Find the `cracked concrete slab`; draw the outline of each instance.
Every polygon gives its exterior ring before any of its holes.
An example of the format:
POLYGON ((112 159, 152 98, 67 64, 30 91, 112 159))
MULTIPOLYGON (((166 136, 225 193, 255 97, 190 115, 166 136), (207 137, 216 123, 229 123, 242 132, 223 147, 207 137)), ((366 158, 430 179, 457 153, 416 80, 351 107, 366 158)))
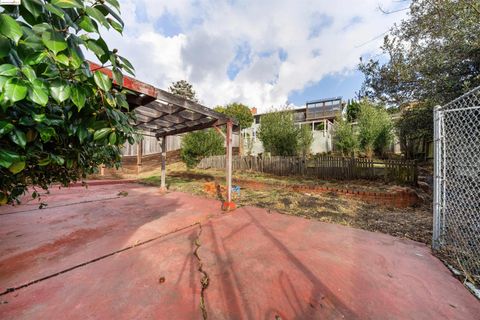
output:
MULTIPOLYGON (((205 309, 209 319, 409 319, 476 319, 480 311, 480 304, 422 244, 385 235, 269 212, 263 209, 246 207, 227 214, 221 214, 219 202, 180 193, 170 193, 161 197, 156 188, 134 185, 92 186, 85 194, 81 188, 53 192, 49 197, 51 204, 64 204, 59 207, 0 216, 0 283, 2 291, 91 260, 127 247, 131 248, 23 288, 0 296, 0 319, 31 319, 63 317, 70 319, 133 319, 202 319, 200 304, 203 274, 198 271, 199 261, 194 254, 196 250, 209 280, 208 287, 203 289, 205 309), (100 199, 118 194, 121 190, 128 191, 128 196, 116 199, 100 199), (199 227, 194 223, 202 221, 202 231, 199 239, 199 227), (90 199, 96 201, 78 203, 90 199)), ((1 207, 0 214, 13 208, 1 207)))

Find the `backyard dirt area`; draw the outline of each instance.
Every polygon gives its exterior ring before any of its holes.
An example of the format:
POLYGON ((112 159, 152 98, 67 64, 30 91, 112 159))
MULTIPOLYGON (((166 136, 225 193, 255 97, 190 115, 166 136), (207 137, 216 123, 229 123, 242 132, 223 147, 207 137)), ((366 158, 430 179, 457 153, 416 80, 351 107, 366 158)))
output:
MULTIPOLYGON (((237 206, 254 206, 276 211, 281 213, 349 226, 375 232, 380 232, 421 242, 430 245, 432 236, 432 204, 431 194, 419 188, 412 189, 419 197, 419 203, 413 207, 401 208, 370 203, 332 191, 319 193, 306 191, 300 192, 293 192, 284 186, 301 184, 308 185, 319 185, 333 189, 345 189, 385 193, 393 192, 397 185, 373 181, 323 181, 290 177, 278 177, 266 174, 239 172, 234 172, 234 180, 248 180, 262 183, 261 187, 240 189, 240 194, 233 194, 237 206)), ((170 190, 180 191, 212 198, 218 198, 218 194, 211 193, 206 190, 206 184, 214 182, 224 185, 224 172, 219 170, 187 170, 183 164, 177 163, 167 167, 167 185, 170 190)), ((140 178, 143 183, 150 185, 160 185, 160 171, 151 171, 140 174, 140 178)))

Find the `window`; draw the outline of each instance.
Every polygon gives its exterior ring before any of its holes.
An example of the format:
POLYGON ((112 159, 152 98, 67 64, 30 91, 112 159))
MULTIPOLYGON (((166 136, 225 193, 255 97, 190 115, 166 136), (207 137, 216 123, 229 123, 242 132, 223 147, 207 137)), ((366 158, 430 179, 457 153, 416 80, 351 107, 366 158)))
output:
POLYGON ((318 122, 314 124, 314 130, 317 131, 323 131, 325 128, 324 122, 318 122))
POLYGON ((304 127, 308 127, 311 131, 312 127, 312 123, 305 123, 301 124, 302 129, 304 127))

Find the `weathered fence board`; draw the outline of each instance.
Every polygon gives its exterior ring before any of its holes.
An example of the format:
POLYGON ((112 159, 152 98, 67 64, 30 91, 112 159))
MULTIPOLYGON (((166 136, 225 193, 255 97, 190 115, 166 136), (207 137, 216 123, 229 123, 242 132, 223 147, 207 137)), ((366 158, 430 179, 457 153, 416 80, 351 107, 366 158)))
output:
MULTIPOLYGON (((274 174, 280 176, 292 175, 297 176, 315 177, 321 179, 349 180, 358 179, 382 179, 387 182, 395 182, 415 185, 417 182, 417 166, 415 161, 403 160, 377 160, 358 158, 349 158, 325 156, 311 158, 270 156, 272 157, 244 156, 234 156, 232 165, 234 170, 245 171, 254 171, 274 174)), ((204 169, 214 168, 217 169, 225 169, 225 156, 214 156, 202 159, 197 168, 204 169)))

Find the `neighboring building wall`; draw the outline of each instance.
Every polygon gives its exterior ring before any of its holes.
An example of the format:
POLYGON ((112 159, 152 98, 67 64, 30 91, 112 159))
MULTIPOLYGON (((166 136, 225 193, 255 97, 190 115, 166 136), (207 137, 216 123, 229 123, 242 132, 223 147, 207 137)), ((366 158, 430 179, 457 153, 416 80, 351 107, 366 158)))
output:
POLYGON ((250 128, 242 129, 241 133, 243 137, 243 152, 246 156, 249 152, 249 143, 251 143, 252 151, 251 149, 251 154, 254 155, 263 154, 264 150, 262 142, 258 139, 258 131, 260 127, 259 123, 254 123, 250 128), (251 142, 249 140, 247 139, 251 139, 251 142))
POLYGON ((325 131, 313 131, 313 135, 314 139, 311 148, 311 153, 314 154, 323 153, 327 153, 333 151, 333 137, 331 132, 325 131))
MULTIPOLYGON (((298 125, 308 125, 312 127, 312 131, 314 140, 311 147, 311 154, 323 153, 327 153, 333 151, 333 123, 329 120, 322 120, 320 121, 305 121, 295 123, 298 125)), ((244 149, 244 155, 248 154, 248 140, 247 135, 251 136, 253 141, 252 145, 253 145, 251 154, 256 155, 264 153, 265 151, 262 143, 258 137, 258 132, 260 128, 260 123, 254 123, 251 127, 242 130, 244 149)))
MULTIPOLYGON (((143 146, 143 154, 146 155, 161 153, 161 142, 154 137, 148 136, 143 136, 142 142, 143 146)), ((181 143, 181 136, 168 136, 166 142, 167 148, 167 152, 176 150, 180 149, 181 143)), ((122 156, 137 156, 137 143, 132 145, 127 143, 124 147, 122 151, 122 156)))
MULTIPOLYGON (((148 136, 143 136, 142 145, 143 143, 143 155, 148 155, 161 153, 161 142, 154 137, 148 136)), ((167 152, 179 150, 181 149, 181 145, 182 135, 175 136, 168 136, 166 142, 167 152)), ((131 145, 127 143, 124 147, 122 151, 122 156, 137 156, 137 143, 131 145)), ((239 147, 239 135, 234 133, 232 137, 233 143, 233 147, 239 147)))

